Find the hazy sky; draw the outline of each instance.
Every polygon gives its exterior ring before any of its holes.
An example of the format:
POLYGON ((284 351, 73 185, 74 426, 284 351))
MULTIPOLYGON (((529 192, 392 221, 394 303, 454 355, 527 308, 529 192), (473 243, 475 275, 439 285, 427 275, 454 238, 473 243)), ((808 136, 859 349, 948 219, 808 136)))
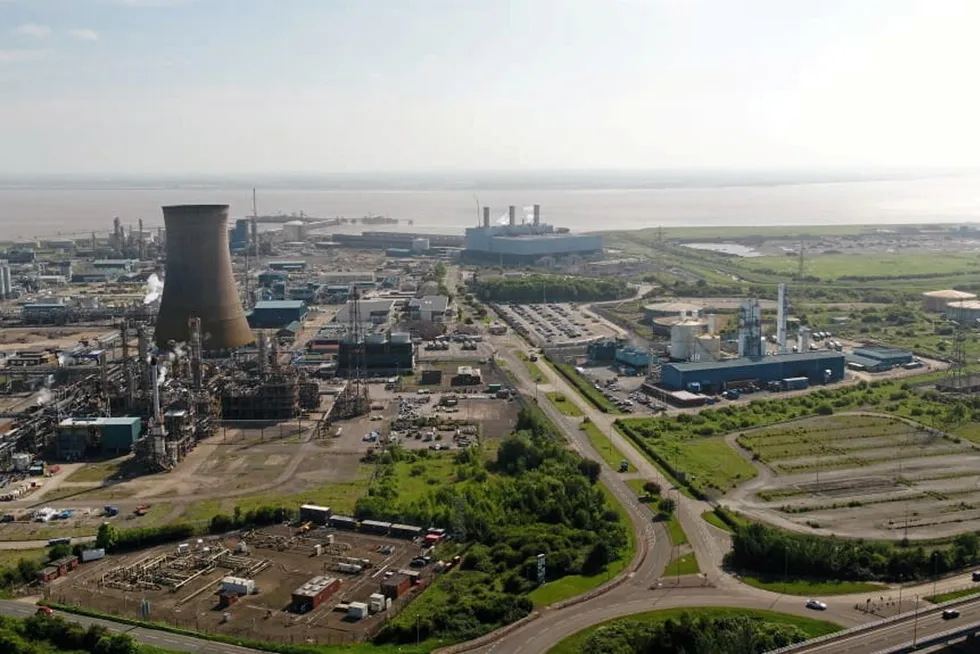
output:
POLYGON ((980 0, 287 0, 0 0, 0 173, 75 172, 193 173, 393 171, 431 169, 637 168, 907 165, 980 166, 980 95, 975 68, 980 59, 980 0))

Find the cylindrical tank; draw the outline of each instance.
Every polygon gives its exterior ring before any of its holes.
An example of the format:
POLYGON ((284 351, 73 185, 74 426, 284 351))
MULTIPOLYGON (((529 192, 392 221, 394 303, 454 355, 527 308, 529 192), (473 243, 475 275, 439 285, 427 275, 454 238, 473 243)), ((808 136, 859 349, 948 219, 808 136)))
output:
POLYGON ((30 466, 31 460, 31 455, 27 453, 13 453, 12 459, 13 469, 18 472, 26 472, 30 466))
POLYGON ((305 224, 301 221, 289 221, 283 225, 283 233, 284 237, 287 242, 301 242, 305 240, 305 224))
POLYGON ((185 342, 189 340, 189 318, 200 318, 204 350, 225 350, 253 343, 254 339, 245 317, 233 273, 227 235, 228 205, 178 205, 163 207, 167 236, 166 253, 166 276, 154 337, 159 347, 166 348, 168 341, 185 342))
POLYGON ((711 360, 716 359, 720 356, 721 350, 721 339, 717 335, 703 334, 696 337, 696 350, 694 354, 701 360, 711 360))
POLYGON ((695 348, 695 339, 703 330, 703 325, 699 321, 687 320, 675 324, 671 327, 670 358, 677 360, 687 360, 691 358, 695 348))

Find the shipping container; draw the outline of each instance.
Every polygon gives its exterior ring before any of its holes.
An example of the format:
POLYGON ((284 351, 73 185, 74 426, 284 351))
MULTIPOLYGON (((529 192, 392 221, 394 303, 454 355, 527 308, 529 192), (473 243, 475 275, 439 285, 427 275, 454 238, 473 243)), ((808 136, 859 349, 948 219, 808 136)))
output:
POLYGON ((318 525, 327 525, 332 513, 330 507, 307 504, 300 507, 299 518, 300 522, 306 522, 311 521, 318 525))
POLYGON ((330 526, 339 529, 345 529, 352 530, 357 527, 357 522, 354 518, 345 516, 333 515, 330 518, 330 526))
POLYGON ((410 539, 420 537, 423 532, 423 528, 410 525, 398 524, 391 524, 390 536, 398 538, 408 538, 410 539))
POLYGON ((335 570, 347 574, 356 574, 360 573, 364 569, 361 565, 350 563, 345 563, 341 562, 335 564, 333 568, 335 570))
POLYGON ((220 590, 232 592, 245 596, 254 593, 255 585, 254 580, 240 577, 227 576, 222 579, 221 583, 220 590))
POLYGON ((369 609, 368 605, 362 602, 350 602, 348 610, 348 615, 351 619, 360 620, 368 617, 369 613, 369 609))
POLYGON ((385 580, 381 584, 381 592, 388 598, 396 599, 408 591, 412 584, 410 578, 405 575, 397 575, 385 580))
POLYGON ((391 529, 393 523, 373 520, 365 520, 361 522, 361 531, 368 533, 379 535, 387 535, 391 529))
POLYGON ((85 550, 81 552, 81 562, 85 563, 99 560, 104 558, 106 554, 105 549, 100 548, 98 549, 85 550))
POLYGON ((802 390, 808 388, 809 384, 809 379, 806 377, 795 377, 791 378, 786 378, 781 381, 781 386, 783 389, 788 391, 793 390, 802 390))

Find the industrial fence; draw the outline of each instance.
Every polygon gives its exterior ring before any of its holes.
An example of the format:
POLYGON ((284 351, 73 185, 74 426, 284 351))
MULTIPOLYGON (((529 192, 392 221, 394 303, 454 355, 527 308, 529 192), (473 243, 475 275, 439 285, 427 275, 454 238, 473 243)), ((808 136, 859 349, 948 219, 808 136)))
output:
POLYGON ((295 438, 298 443, 306 433, 313 429, 313 437, 322 437, 326 436, 323 420, 314 420, 299 417, 285 421, 253 420, 221 420, 214 433, 222 438, 222 442, 232 443, 250 441, 290 441, 295 438))

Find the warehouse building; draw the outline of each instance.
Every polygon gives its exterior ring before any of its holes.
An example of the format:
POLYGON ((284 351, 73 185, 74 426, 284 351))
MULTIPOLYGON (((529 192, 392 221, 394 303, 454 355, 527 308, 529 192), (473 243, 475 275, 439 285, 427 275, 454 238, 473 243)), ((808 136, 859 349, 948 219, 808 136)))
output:
POLYGON ((248 316, 249 325, 253 328, 264 329, 276 329, 285 327, 294 322, 301 322, 306 318, 308 311, 306 303, 301 300, 270 300, 258 302, 248 316))
POLYGON ((340 579, 332 577, 318 576, 311 579, 293 592, 291 596, 291 601, 292 610, 298 613, 307 613, 317 608, 334 594, 340 586, 340 579))
POLYGON ((72 461, 82 460, 88 456, 117 456, 129 453, 141 434, 142 425, 139 416, 108 418, 70 418, 63 420, 56 426, 54 442, 56 454, 61 460, 72 461))
POLYGON ((947 305, 952 302, 968 301, 977 299, 977 294, 950 289, 944 290, 931 291, 923 293, 923 306, 926 311, 937 312, 942 312, 946 311, 947 305))
POLYGON ((865 346, 867 347, 856 348, 852 350, 852 355, 879 362, 889 368, 904 365, 913 362, 914 356, 912 352, 907 350, 877 346, 865 346))
POLYGON ((465 248, 463 255, 467 260, 517 264, 534 262, 543 258, 562 258, 570 256, 586 256, 601 255, 603 248, 602 236, 587 234, 572 234, 565 228, 559 228, 540 222, 540 205, 534 205, 532 221, 518 224, 516 218, 516 207, 510 206, 506 224, 491 225, 489 208, 484 208, 482 226, 465 229, 465 248))
MULTIPOLYGON (((372 299, 370 300, 359 300, 358 305, 362 325, 387 325, 391 321, 393 309, 395 303, 395 299, 372 299)), ((350 323, 353 304, 349 302, 340 308, 335 317, 334 322, 346 325, 350 323)))
POLYGON ((412 299, 408 305, 408 316, 410 320, 430 322, 431 323, 444 323, 449 316, 449 298, 445 296, 438 295, 412 299))
POLYGON ((843 354, 832 352, 809 352, 780 355, 755 359, 743 358, 719 361, 670 363, 663 365, 661 372, 661 385, 671 391, 687 390, 699 386, 701 392, 716 393, 726 390, 728 383, 751 381, 765 383, 791 378, 806 377, 813 385, 840 381, 844 378, 845 358, 843 354))

